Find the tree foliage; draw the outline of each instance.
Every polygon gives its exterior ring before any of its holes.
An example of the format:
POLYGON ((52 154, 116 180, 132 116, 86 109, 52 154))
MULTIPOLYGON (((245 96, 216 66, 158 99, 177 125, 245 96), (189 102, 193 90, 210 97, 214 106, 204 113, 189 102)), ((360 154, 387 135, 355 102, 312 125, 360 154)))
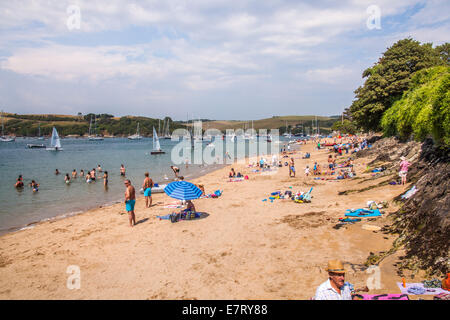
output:
POLYGON ((146 136, 152 135, 153 126, 157 131, 159 123, 161 124, 161 131, 164 122, 170 121, 170 132, 179 128, 186 128, 182 124, 175 122, 169 117, 162 119, 158 119, 143 117, 133 117, 127 116, 116 119, 113 115, 105 114, 96 114, 90 113, 84 116, 73 117, 53 115, 28 115, 8 114, 7 117, 12 118, 5 122, 5 134, 12 134, 18 136, 37 136, 39 124, 42 135, 51 135, 53 126, 55 126, 61 136, 72 135, 77 135, 82 136, 88 134, 91 117, 96 120, 97 133, 105 135, 125 136, 136 133, 137 125, 139 121, 140 130, 140 134, 146 136))
POLYGON ((443 65, 448 63, 448 44, 433 48, 431 43, 427 43, 423 44, 410 38, 398 41, 384 52, 382 56, 374 66, 365 70, 362 76, 366 79, 363 86, 360 86, 355 92, 355 99, 347 111, 357 126, 365 130, 380 130, 382 126, 380 122, 384 112, 390 108, 394 102, 401 98, 403 92, 409 89, 411 84, 411 78, 417 71, 434 66, 443 65))
POLYGON ((332 129, 334 131, 338 131, 345 134, 347 133, 350 134, 354 134, 358 131, 357 128, 354 123, 347 119, 342 120, 344 121, 337 121, 333 124, 332 129))
POLYGON ((414 75, 411 80, 411 88, 403 94, 402 98, 394 103, 392 107, 386 111, 382 118, 381 125, 385 135, 390 136, 396 135, 405 140, 413 135, 416 140, 422 140, 431 134, 438 144, 443 144, 450 145, 450 67, 440 66, 421 70, 414 75))

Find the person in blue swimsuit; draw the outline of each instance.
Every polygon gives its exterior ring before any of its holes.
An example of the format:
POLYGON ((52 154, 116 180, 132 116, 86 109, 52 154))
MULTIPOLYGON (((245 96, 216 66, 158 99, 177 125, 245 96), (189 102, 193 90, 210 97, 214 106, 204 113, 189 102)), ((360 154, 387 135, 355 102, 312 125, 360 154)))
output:
POLYGON ((146 201, 146 207, 149 208, 150 208, 152 204, 151 189, 154 185, 154 184, 151 178, 149 178, 149 173, 147 172, 145 172, 145 177, 142 188, 143 188, 146 201))
POLYGON ((30 182, 30 187, 32 188, 33 192, 38 192, 38 190, 39 184, 34 181, 36 180, 32 180, 31 184, 30 182))
POLYGON ((124 182, 124 183, 126 187, 125 196, 125 200, 126 210, 129 214, 129 218, 130 226, 133 227, 136 223, 134 208, 136 200, 135 193, 135 188, 131 185, 131 181, 127 178, 124 182))

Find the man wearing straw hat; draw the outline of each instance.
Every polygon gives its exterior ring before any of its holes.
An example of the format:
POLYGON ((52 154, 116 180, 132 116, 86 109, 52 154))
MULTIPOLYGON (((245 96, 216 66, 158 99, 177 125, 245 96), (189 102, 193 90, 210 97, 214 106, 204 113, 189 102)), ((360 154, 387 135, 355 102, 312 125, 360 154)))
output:
POLYGON ((328 262, 328 266, 326 270, 329 275, 329 279, 318 287, 314 299, 317 300, 352 300, 350 284, 347 282, 345 282, 345 270, 341 261, 339 260, 332 260, 328 262))

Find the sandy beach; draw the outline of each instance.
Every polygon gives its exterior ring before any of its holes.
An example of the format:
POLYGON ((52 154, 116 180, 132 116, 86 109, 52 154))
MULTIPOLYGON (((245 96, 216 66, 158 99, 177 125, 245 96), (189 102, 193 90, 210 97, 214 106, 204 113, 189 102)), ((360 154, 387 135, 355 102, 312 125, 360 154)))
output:
MULTIPOLYGON (((192 182, 204 184, 207 194, 222 189, 224 194, 218 199, 200 199, 194 201, 197 211, 205 213, 202 219, 172 223, 167 220, 160 220, 155 216, 168 214, 178 209, 164 208, 164 204, 174 203, 166 194, 154 194, 152 208, 145 208, 145 198, 139 197, 136 204, 137 226, 130 228, 123 203, 88 211, 76 216, 41 223, 30 229, 3 235, 0 242, 0 299, 308 299, 314 296, 316 288, 328 278, 325 269, 328 259, 342 259, 348 271, 345 279, 357 288, 364 287, 369 276, 364 265, 370 252, 388 251, 395 237, 380 232, 362 229, 363 224, 382 226, 388 224, 388 213, 397 210, 391 199, 405 191, 408 187, 388 185, 346 195, 338 195, 339 191, 364 188, 379 183, 387 178, 367 179, 372 175, 363 172, 371 159, 356 159, 354 163, 358 179, 332 181, 314 180, 314 176, 304 177, 305 165, 312 167, 315 160, 324 165, 329 154, 328 149, 314 150, 314 145, 310 142, 301 147, 301 153, 311 152, 311 159, 302 159, 299 153, 294 154, 297 176, 289 179, 288 168, 284 166, 277 171, 268 173, 253 173, 251 168, 243 164, 233 165, 235 171, 248 175, 250 179, 240 182, 228 182, 229 166, 201 177, 192 182), (373 221, 364 221, 337 229, 333 228, 344 215, 346 209, 365 207, 368 200, 389 201, 389 208, 383 209, 384 215, 373 221), (312 203, 296 203, 290 200, 261 201, 275 191, 307 191, 313 186, 312 203), (67 268, 71 265, 79 266, 81 274, 81 288, 70 290, 67 286, 67 268)), ((382 288, 368 293, 400 293, 395 282, 400 280, 394 265, 400 252, 384 259, 380 266, 382 288)), ((138 191, 143 181, 133 181, 138 191)), ((417 274, 413 282, 420 280, 417 274)))

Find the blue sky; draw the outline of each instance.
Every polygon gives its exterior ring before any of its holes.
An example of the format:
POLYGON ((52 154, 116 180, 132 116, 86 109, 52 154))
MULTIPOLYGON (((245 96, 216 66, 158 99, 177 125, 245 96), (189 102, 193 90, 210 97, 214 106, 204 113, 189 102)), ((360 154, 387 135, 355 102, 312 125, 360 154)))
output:
POLYGON ((362 84, 361 72, 375 63, 383 52, 396 41, 408 37, 437 45, 449 41, 450 27, 450 2, 445 0, 414 1, 408 0, 274 1, 177 0, 161 1, 1 1, 0 6, 0 108, 7 112, 72 114, 89 112, 156 117, 170 116, 177 120, 185 120, 187 116, 215 119, 257 119, 279 115, 337 115, 352 103, 355 89, 362 84), (380 10, 380 29, 370 29, 366 26, 371 14, 366 11, 372 5, 380 10), (74 11, 66 11, 70 5, 80 9, 80 28, 69 30, 67 23, 74 11))

